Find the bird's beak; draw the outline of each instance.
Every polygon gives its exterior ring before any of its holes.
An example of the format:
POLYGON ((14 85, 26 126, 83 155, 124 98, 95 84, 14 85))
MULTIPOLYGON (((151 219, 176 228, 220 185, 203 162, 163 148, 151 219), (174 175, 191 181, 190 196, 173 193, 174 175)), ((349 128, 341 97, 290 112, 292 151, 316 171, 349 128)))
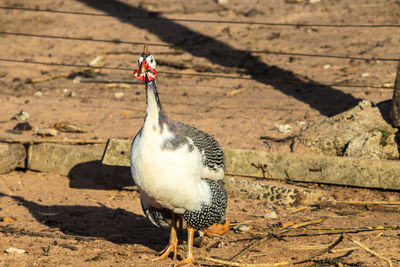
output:
POLYGON ((140 73, 141 75, 145 74, 145 73, 147 70, 149 66, 148 65, 146 61, 143 61, 141 64, 140 69, 140 73))

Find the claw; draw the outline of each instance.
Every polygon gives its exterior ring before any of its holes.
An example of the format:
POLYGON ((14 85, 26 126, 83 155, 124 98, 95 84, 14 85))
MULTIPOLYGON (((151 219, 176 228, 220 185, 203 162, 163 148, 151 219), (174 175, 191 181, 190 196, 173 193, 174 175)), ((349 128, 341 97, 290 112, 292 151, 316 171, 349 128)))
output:
POLYGON ((185 260, 178 261, 174 261, 172 264, 172 266, 182 266, 188 264, 195 264, 195 262, 193 258, 194 257, 189 257, 187 258, 183 259, 185 260))
POLYGON ((225 225, 224 223, 223 225, 218 223, 212 225, 206 229, 202 230, 208 237, 211 237, 220 236, 227 233, 229 231, 230 223, 229 221, 225 221, 225 225))

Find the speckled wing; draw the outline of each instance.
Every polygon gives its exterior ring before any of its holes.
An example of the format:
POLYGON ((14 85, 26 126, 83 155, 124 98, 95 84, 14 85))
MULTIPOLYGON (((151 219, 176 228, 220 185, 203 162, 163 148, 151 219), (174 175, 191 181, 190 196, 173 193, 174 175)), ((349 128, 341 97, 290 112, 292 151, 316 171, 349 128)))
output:
POLYGON ((201 154, 203 166, 202 171, 202 178, 206 179, 219 180, 223 179, 225 171, 225 157, 222 149, 218 142, 212 137, 206 133, 192 126, 171 120, 168 123, 169 130, 174 133, 174 138, 169 139, 164 143, 165 148, 173 150, 185 145, 188 146, 188 151, 192 152, 196 147, 201 154))

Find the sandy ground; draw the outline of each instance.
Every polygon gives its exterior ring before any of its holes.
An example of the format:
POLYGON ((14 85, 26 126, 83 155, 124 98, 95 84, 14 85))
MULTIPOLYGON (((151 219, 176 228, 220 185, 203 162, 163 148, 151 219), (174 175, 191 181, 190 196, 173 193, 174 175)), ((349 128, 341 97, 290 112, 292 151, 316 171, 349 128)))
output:
MULTIPOLYGON (((175 47, 149 46, 158 63, 160 98, 166 113, 172 118, 195 126, 211 134, 225 147, 278 151, 291 151, 288 143, 264 143, 260 136, 280 138, 300 133, 302 127, 317 120, 337 114, 354 106, 361 98, 377 103, 391 98, 392 91, 381 87, 394 82, 396 62, 381 60, 358 60, 258 53, 249 51, 271 51, 287 53, 319 54, 374 58, 397 58, 400 39, 397 28, 338 28, 278 26, 225 23, 199 23, 172 20, 185 19, 322 24, 400 24, 400 6, 398 1, 322 1, 315 3, 304 1, 231 1, 222 7, 213 1, 97 1, 91 0, 63 1, 45 0, 39 2, 19 1, 2 1, 1 6, 8 6, 107 14, 107 17, 0 9, 0 31, 86 38, 175 45, 175 47), (287 133, 278 132, 279 125, 289 124, 293 130, 287 133), (158 19, 133 19, 125 16, 151 16, 158 19), (359 87, 340 87, 332 84, 363 85, 359 87)), ((100 186, 71 187, 69 178, 52 174, 16 171, 0 177, 0 227, 0 266, 164 266, 171 262, 149 263, 157 251, 164 247, 168 239, 168 231, 155 228, 143 217, 136 192, 117 190, 100 186), (23 249, 27 252, 21 255, 3 252, 10 247, 23 249)), ((2 35, 0 43, 0 130, 3 135, 18 123, 9 119, 21 109, 30 114, 29 122, 33 129, 13 136, 31 138, 36 128, 47 128, 58 122, 67 121, 82 128, 86 133, 59 133, 56 138, 80 139, 105 138, 132 138, 140 128, 145 112, 144 85, 130 82, 142 45, 2 35), (112 69, 79 73, 80 68, 1 61, 5 59, 12 59, 80 65, 86 65, 98 56, 102 56, 101 64, 112 69), (71 77, 28 84, 27 80, 66 73, 71 77), (87 83, 88 79, 121 80, 125 83, 87 83)), ((297 223, 323 217, 324 223, 312 227, 317 229, 397 225, 400 217, 397 206, 358 205, 354 206, 314 206, 297 213, 261 201, 230 199, 227 217, 232 221, 244 222, 252 228, 244 233, 231 232, 224 238, 204 239, 201 247, 195 249, 195 257, 218 256, 228 259, 247 245, 276 228, 278 223, 290 221, 297 223), (271 210, 276 210, 278 217, 270 220, 264 216, 271 210), (213 248, 215 242, 223 242, 223 248, 213 248)), ((304 257, 335 241, 339 234, 319 235, 325 231, 304 231, 287 232, 281 240, 272 238, 237 260, 249 263, 276 262, 304 257)), ((390 259, 400 259, 399 229, 356 233, 351 236, 390 259)), ((399 192, 321 186, 328 196, 340 200, 400 201, 399 192)), ((345 265, 384 266, 385 262, 362 250, 357 250, 335 261, 326 261, 319 264, 334 265, 340 260, 345 265)), ((325 254, 317 259, 332 259, 347 252, 325 254)), ((346 239, 337 248, 356 246, 346 239)))

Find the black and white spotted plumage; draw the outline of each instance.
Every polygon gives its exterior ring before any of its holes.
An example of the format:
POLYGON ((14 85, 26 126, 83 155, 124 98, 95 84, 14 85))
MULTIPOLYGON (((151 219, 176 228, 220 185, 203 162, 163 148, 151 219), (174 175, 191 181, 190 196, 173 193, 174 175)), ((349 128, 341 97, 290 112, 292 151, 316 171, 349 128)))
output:
MULTIPOLYGON (((175 134, 172 138, 166 140, 165 144, 162 146, 166 149, 175 150, 185 145, 188 146, 189 151, 192 151, 194 146, 198 149, 202 155, 202 159, 203 167, 214 171, 218 171, 220 169, 225 172, 225 157, 222 149, 218 142, 212 137, 206 133, 190 125, 167 119, 168 128, 175 134)), ((201 178, 207 178, 206 176, 201 178)))
MULTIPOLYGON (((187 221, 188 226, 197 229, 203 229, 215 223, 224 222, 227 200, 223 179, 225 171, 225 158, 221 147, 214 138, 202 131, 192 126, 169 119, 163 111, 158 96, 156 79, 149 81, 145 78, 147 107, 145 121, 142 128, 136 136, 132 144, 131 153, 131 170, 133 178, 140 191, 143 211, 153 224, 160 226, 166 226, 170 217, 168 211, 181 216, 187 221)), ((151 68, 155 69, 155 59, 150 55, 143 54, 139 60, 140 65, 145 60, 151 68)))
POLYGON ((206 180, 210 186, 212 195, 210 204, 203 204, 200 210, 196 210, 192 211, 188 210, 183 214, 183 217, 187 223, 189 227, 197 229, 205 229, 214 224, 215 223, 223 223, 225 220, 225 214, 227 203, 227 198, 224 183, 220 180, 216 181, 212 180, 206 180))
MULTIPOLYGON (((211 200, 211 204, 203 203, 200 210, 186 210, 183 215, 183 217, 189 226, 193 228, 201 230, 207 228, 215 223, 223 223, 225 220, 225 213, 227 205, 227 197, 224 184, 222 180, 216 181, 207 179, 206 181, 210 186, 211 191, 212 195, 211 200)), ((159 227, 168 227, 169 221, 171 217, 169 210, 165 209, 158 209, 149 205, 142 200, 141 202, 143 210, 147 218, 155 225, 159 227)))

